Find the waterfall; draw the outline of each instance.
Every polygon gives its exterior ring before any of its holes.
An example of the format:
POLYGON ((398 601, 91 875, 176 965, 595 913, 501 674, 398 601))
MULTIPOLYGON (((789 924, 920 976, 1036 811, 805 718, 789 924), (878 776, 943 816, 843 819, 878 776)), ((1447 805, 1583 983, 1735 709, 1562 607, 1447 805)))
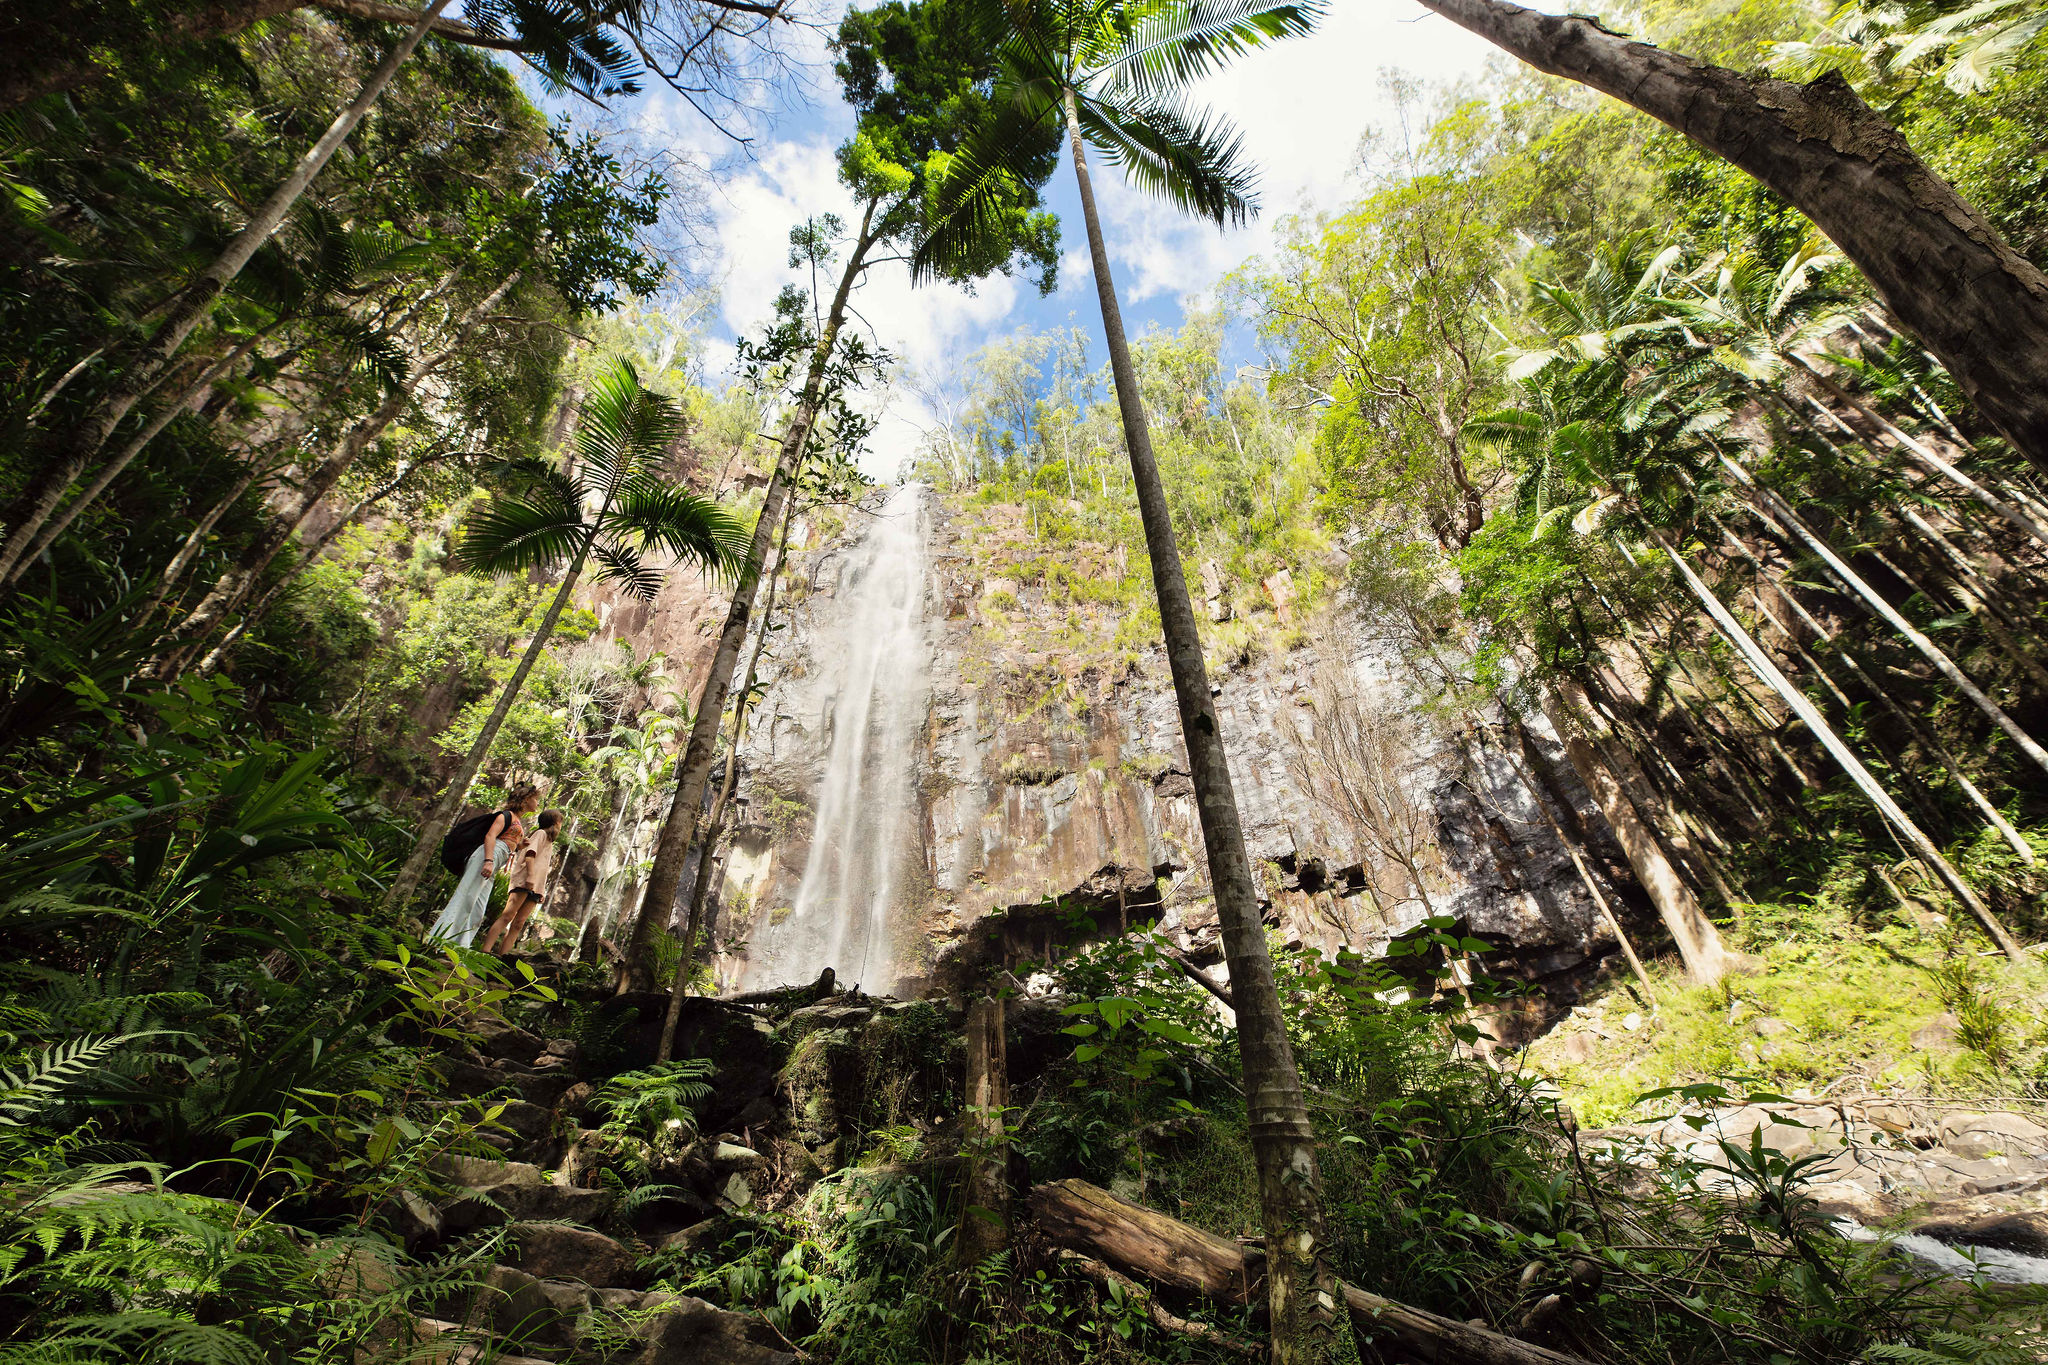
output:
POLYGON ((898 980, 899 945, 894 913, 903 881, 899 869, 921 846, 916 827, 915 762, 927 704, 931 647, 925 613, 930 577, 927 490, 908 483, 894 490, 843 563, 833 609, 812 650, 812 666, 819 677, 825 764, 813 800, 815 821, 797 897, 785 919, 759 923, 749 946, 745 988, 757 989, 809 981, 830 965, 842 986, 861 984, 871 992, 888 992, 898 980))

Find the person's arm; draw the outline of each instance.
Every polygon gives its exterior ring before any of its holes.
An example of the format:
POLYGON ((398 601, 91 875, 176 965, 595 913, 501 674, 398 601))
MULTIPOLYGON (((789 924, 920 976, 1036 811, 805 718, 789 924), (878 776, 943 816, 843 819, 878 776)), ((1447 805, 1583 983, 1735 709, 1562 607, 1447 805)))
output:
POLYGON ((494 848, 501 832, 506 828, 509 816, 501 812, 493 821, 483 842, 484 858, 480 868, 480 876, 489 880, 494 874, 494 848))

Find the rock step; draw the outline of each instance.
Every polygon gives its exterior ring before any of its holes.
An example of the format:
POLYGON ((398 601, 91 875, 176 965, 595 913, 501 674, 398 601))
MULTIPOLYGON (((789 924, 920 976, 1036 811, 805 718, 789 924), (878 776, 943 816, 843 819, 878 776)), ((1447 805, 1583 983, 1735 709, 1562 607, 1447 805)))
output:
POLYGON ((797 1358, 768 1324, 759 1318, 724 1310, 694 1297, 662 1291, 643 1292, 540 1277, 512 1266, 497 1265, 488 1272, 468 1317, 499 1340, 516 1340, 521 1348, 561 1353, 570 1361, 596 1361, 597 1353, 584 1340, 602 1327, 606 1365, 791 1365, 797 1358), (621 1336, 630 1344, 618 1351, 621 1336))

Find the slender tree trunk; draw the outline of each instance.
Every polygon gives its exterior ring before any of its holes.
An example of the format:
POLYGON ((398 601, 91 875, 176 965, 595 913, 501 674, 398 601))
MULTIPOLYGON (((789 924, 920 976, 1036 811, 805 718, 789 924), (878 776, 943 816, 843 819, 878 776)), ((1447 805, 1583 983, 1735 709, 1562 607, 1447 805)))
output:
POLYGON ((653 988, 652 949, 654 934, 668 930, 689 850, 694 842, 727 697, 747 630, 767 553, 792 482, 802 462, 824 394, 826 371, 844 322, 852 289, 866 266, 866 258, 879 239, 874 226, 880 201, 869 201, 815 346, 799 400, 790 418, 719 639, 679 770, 676 786, 655 849, 648 880, 626 955, 620 990, 644 990, 653 988))
POLYGON ((1110 362, 1147 545, 1236 1009, 1249 1128, 1258 1176, 1266 1244, 1271 1252, 1268 1292, 1274 1365, 1311 1365, 1357 1358, 1324 1223, 1316 1146, 1276 988, 1259 906, 1184 570, 1150 442, 1147 420, 1125 335, 1095 203, 1074 95, 1065 96, 1066 118, 1110 362))
POLYGON ((1600 808, 1643 889, 1651 899, 1679 951, 1689 975, 1699 985, 1719 980, 1731 966, 1716 930, 1610 766, 1588 739, 1590 708, 1578 683, 1564 678, 1553 685, 1546 711, 1564 746, 1567 759, 1600 808))
POLYGON ((970 1270, 1009 1245, 1009 1191, 1007 1117, 1009 1102, 1006 1051, 1006 1001, 991 992, 974 996, 968 1003, 965 1024, 965 1094, 962 1109, 966 1171, 963 1181, 963 1203, 954 1248, 956 1264, 970 1270))
POLYGON ((1891 313, 1945 365, 1984 416, 2037 466, 2048 467, 2048 278, 2011 248, 1987 219, 1919 159, 1901 135, 1863 102, 1836 71, 1808 84, 1745 76, 1618 36, 1591 19, 1535 12, 1501 0, 1422 0, 1428 7, 1543 71, 1582 83, 1642 110, 1744 170, 1811 218, 1870 279, 1891 313))
POLYGON ((1923 656, 2009 738, 2035 764, 2048 772, 2048 750, 2035 741, 2000 705, 1981 690, 1930 638, 1916 628, 1829 547, 1776 492, 1755 483, 1741 467, 1723 456, 1723 464, 1750 490, 1762 509, 1787 528, 1803 544, 1826 563, 1833 573, 1923 656))
POLYGON ((1873 405, 1847 390, 1796 352, 1786 352, 1788 358, 1834 398, 1859 413, 1923 467, 1956 485, 1974 499, 2040 545, 2048 547, 2048 529, 1992 492, 1889 421, 1873 405))
POLYGON ((1885 791, 1807 697, 1797 689, 1694 571, 1660 529, 1652 534, 1689 589, 1757 673, 1802 720, 1913 852, 1932 868, 1948 888, 1979 920, 1995 944, 2015 962, 2025 961, 2024 952, 1999 919, 1965 881, 1923 831, 1885 791))
POLYGON ((767 570, 768 594, 761 613, 754 646, 736 703, 725 777, 708 816, 682 942, 682 954, 671 990, 656 1060, 670 1060, 681 1007, 705 921, 713 875, 713 860, 737 783, 740 751, 745 738, 759 664, 769 631, 781 572, 786 562, 787 542, 797 508, 793 499, 785 511, 774 564, 767 570))
POLYGON ((501 690, 491 712, 446 787, 439 802, 420 831, 416 845, 386 894, 383 904, 387 909, 408 901, 420 883, 467 796, 469 790, 524 683, 547 644, 585 564, 595 533, 594 529, 587 532, 554 597, 515 670, 501 690))
POLYGON ((217 582, 176 631, 181 643, 155 671, 157 677, 176 677, 217 623, 246 598, 253 585, 326 497, 382 433, 407 410, 423 383, 457 353, 474 329, 519 282, 522 273, 515 271, 464 314, 448 344, 416 365, 403 385, 389 393, 376 410, 353 425, 325 460, 306 478, 292 511, 269 528, 217 582))
POLYGON ((0 592, 10 588, 34 561, 58 539, 86 507, 92 504, 162 431, 198 398, 225 377, 261 340, 265 333, 257 332, 209 367, 173 401, 164 405, 139 432, 129 439, 77 496, 52 515, 36 535, 33 542, 0 583, 0 592))
POLYGON ((0 546, 0 582, 10 581, 20 560, 61 499, 146 391, 157 382, 194 330, 210 315, 217 300, 255 254, 279 229, 287 214, 372 107, 450 0, 431 0, 411 30, 388 53, 351 102, 211 264, 179 295, 151 338, 132 358, 124 375, 75 426, 19 500, 0 546))
POLYGON ((224 495, 213 503, 192 527, 180 548, 162 572, 148 607, 141 615, 146 620, 169 595, 202 552, 213 529, 264 472, 252 461, 224 495))

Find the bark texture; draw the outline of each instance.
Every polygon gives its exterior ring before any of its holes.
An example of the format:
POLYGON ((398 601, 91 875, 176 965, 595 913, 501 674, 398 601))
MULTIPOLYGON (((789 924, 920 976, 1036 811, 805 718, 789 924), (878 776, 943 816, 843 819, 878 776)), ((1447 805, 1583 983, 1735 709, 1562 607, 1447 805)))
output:
POLYGON ((1110 362, 1142 522, 1235 1006, 1249 1130, 1259 1180, 1262 1220, 1269 1246, 1278 1249, 1278 1271, 1267 1278, 1275 1365, 1357 1359, 1338 1297, 1339 1279, 1328 1255, 1315 1141, 1275 984, 1256 884, 1253 878, 1187 580, 1150 441, 1148 422, 1125 333, 1095 204, 1075 98, 1070 91, 1065 100, 1069 136, 1110 362))
MULTIPOLYGON (((1163 1289, 1239 1304, 1254 1302, 1264 1270, 1264 1251, 1217 1237, 1083 1181, 1072 1179, 1034 1187, 1028 1204, 1034 1231, 1050 1242, 1108 1262, 1163 1289)), ((1578 1358, 1388 1299, 1339 1281, 1335 1286, 1361 1338, 1388 1339, 1423 1360, 1462 1365, 1585 1365, 1578 1358)))
POLYGON ((1649 114, 1745 171, 1810 217, 1868 277, 1892 314, 1945 365, 1982 414, 2037 466, 2048 470, 2048 277, 2014 250, 1981 213, 1919 159, 1903 137, 1832 71, 1809 84, 1751 77, 1626 39, 1588 18, 1535 12, 1502 0, 1421 0, 1424 5, 1540 70, 1585 84, 1649 114))

